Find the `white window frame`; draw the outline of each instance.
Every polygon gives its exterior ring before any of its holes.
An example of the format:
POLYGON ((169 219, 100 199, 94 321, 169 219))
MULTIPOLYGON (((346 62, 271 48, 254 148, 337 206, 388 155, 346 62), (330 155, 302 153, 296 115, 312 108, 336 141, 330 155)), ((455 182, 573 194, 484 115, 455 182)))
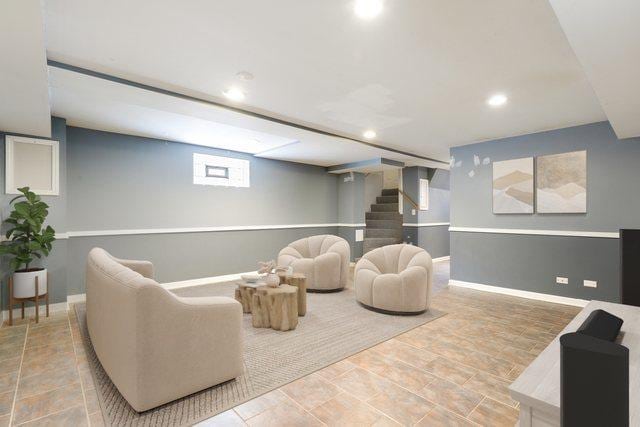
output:
POLYGON ((250 187, 250 161, 231 157, 216 156, 198 153, 193 153, 193 184, 200 185, 245 188, 250 187), (224 170, 226 174, 212 174, 208 172, 212 170, 224 170))
POLYGON ((14 147, 16 143, 26 143, 31 144, 44 145, 52 147, 51 172, 51 179, 52 187, 48 189, 42 189, 30 187, 30 191, 40 195, 59 196, 59 142, 55 140, 50 140, 8 135, 5 138, 5 157, 6 161, 5 180, 5 190, 6 194, 21 194, 17 189, 14 179, 14 147))

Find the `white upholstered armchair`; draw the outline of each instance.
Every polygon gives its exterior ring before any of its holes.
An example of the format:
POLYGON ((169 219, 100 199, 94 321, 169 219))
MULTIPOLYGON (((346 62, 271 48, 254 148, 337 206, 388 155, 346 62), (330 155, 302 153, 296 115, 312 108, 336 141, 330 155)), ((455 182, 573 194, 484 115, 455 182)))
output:
POLYGON ((216 297, 182 298, 169 292, 153 280, 153 266, 150 262, 116 259, 101 248, 93 248, 88 255, 86 275, 86 303, 87 323, 92 345, 104 369, 122 395, 136 411, 144 411, 237 377, 243 372, 242 306, 232 298, 216 297))
POLYGON ((382 311, 406 314, 416 314, 426 311, 429 306, 433 272, 431 256, 424 250, 415 246, 404 244, 397 244, 382 247, 366 253, 356 264, 354 276, 354 283, 357 301, 368 307, 382 311))
POLYGON ((292 267, 295 273, 305 274, 307 281, 307 289, 314 291, 338 291, 343 289, 347 284, 350 260, 350 246, 345 239, 332 235, 318 235, 296 240, 280 251, 277 262, 278 267, 292 267))

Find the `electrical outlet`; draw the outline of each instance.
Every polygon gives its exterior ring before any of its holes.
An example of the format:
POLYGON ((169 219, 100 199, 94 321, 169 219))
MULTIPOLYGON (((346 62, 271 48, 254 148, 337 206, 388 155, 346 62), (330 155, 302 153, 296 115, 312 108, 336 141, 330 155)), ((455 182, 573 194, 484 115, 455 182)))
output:
POLYGON ((564 277, 556 277, 556 283, 559 284, 568 284, 568 278, 564 277))
POLYGON ((359 229, 355 230, 355 240, 356 242, 360 242, 364 240, 364 230, 362 229, 359 229))
POLYGON ((411 211, 412 216, 415 216, 416 215, 416 211, 417 210, 413 209, 411 211))
POLYGON ((597 288, 597 281, 589 280, 584 280, 583 283, 584 287, 597 288))

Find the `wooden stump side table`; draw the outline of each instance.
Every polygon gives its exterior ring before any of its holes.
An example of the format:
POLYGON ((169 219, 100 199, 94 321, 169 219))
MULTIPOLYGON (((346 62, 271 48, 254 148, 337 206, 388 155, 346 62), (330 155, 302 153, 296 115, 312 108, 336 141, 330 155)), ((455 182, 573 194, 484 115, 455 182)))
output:
POLYGON ((284 331, 292 330, 296 328, 298 323, 298 288, 285 284, 275 288, 265 286, 257 288, 252 297, 252 305, 251 309, 253 326, 257 328, 265 328, 270 327, 275 330, 284 331))
POLYGON ((19 302, 21 305, 21 318, 25 319, 25 302, 30 301, 34 302, 35 306, 35 315, 36 323, 39 323, 39 306, 40 302, 44 297, 46 308, 46 317, 49 317, 49 292, 51 283, 48 271, 47 273, 47 291, 45 294, 39 295, 39 281, 37 275, 35 278, 35 296, 26 298, 15 298, 13 290, 13 278, 10 274, 8 279, 9 293, 9 326, 13 326, 13 306, 19 302))
POLYGON ((252 311, 251 307, 252 303, 252 298, 256 291, 258 287, 249 285, 243 282, 238 282, 237 287, 235 291, 235 299, 241 303, 243 309, 243 313, 251 313, 252 311))
POLYGON ((306 289, 307 291, 306 282, 306 275, 299 273, 294 273, 293 275, 281 277, 281 283, 285 283, 291 286, 298 288, 298 316, 305 316, 307 310, 306 289))

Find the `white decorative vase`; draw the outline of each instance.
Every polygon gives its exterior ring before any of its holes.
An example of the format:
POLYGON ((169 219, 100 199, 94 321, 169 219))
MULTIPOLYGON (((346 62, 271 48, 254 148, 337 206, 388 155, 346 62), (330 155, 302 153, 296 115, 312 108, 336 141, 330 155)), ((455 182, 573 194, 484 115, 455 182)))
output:
POLYGON ((280 278, 277 274, 273 273, 269 273, 264 279, 267 285, 274 288, 278 287, 280 283, 280 278))
POLYGON ((38 292, 39 296, 47 293, 47 271, 44 267, 40 269, 29 269, 29 271, 21 270, 16 271, 13 275, 13 290, 14 298, 28 298, 35 297, 36 293, 36 285, 35 287, 36 277, 38 278, 38 292))

